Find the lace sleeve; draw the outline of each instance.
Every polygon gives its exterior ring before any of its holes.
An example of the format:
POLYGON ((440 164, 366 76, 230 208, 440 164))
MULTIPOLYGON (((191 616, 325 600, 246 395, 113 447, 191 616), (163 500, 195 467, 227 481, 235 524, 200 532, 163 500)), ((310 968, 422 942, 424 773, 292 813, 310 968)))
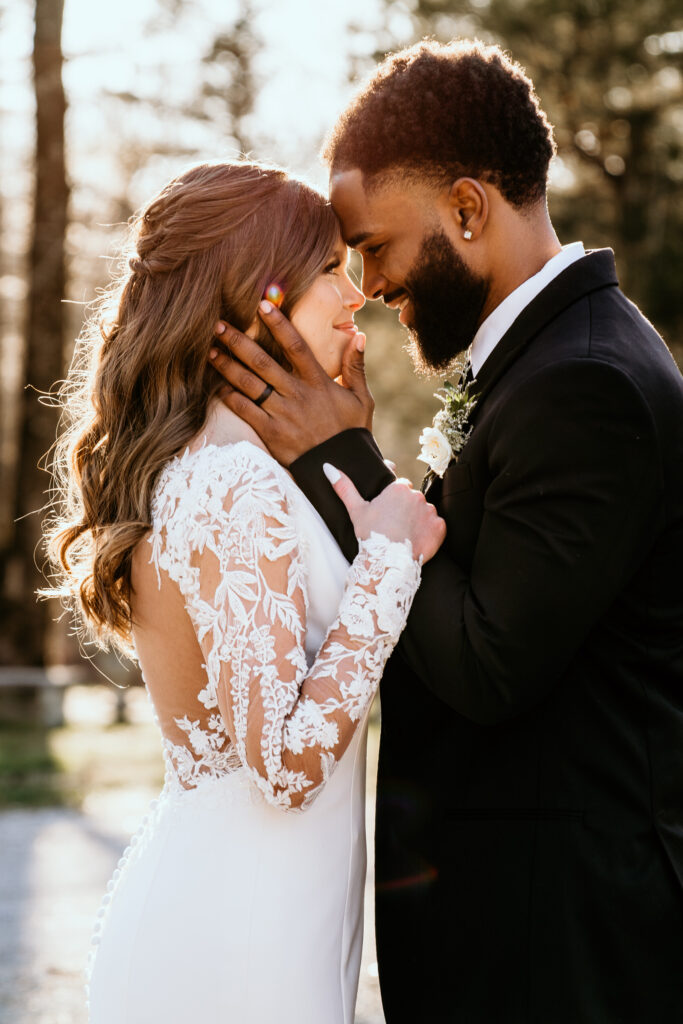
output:
MULTIPOLYGON (((306 597, 305 572, 294 519, 284 488, 272 468, 252 465, 231 475, 213 475, 207 491, 193 494, 191 521, 182 527, 189 545, 184 576, 178 580, 205 659, 208 683, 200 698, 206 707, 217 706, 243 765, 269 802, 285 809, 306 807, 320 790, 348 745, 373 696, 386 662, 400 635, 420 580, 420 570, 408 543, 393 543, 377 533, 363 543, 349 571, 339 611, 310 670, 305 659, 306 597)), ((169 533, 167 546, 173 552, 173 539, 169 533)))

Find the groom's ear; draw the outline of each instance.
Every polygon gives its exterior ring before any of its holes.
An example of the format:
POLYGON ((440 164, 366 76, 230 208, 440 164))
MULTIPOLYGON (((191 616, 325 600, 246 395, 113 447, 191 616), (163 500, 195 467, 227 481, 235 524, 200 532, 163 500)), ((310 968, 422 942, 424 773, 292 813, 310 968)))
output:
POLYGON ((465 242, 476 240, 481 234, 488 218, 489 205, 486 191, 479 181, 473 178, 465 177, 456 180, 451 186, 448 199, 450 211, 456 228, 465 242))

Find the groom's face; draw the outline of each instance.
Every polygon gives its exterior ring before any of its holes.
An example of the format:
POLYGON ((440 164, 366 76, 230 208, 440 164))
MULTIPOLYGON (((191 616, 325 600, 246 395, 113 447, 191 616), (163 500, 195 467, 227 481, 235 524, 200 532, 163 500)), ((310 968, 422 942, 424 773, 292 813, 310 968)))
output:
POLYGON ((457 248, 462 248, 462 231, 456 231, 446 193, 409 181, 398 181, 367 191, 360 170, 333 173, 330 184, 331 201, 340 220, 345 241, 360 252, 363 262, 362 290, 369 299, 381 298, 387 306, 400 310, 399 321, 408 328, 411 338, 411 351, 416 366, 423 370, 441 370, 470 345, 481 319, 488 292, 488 281, 467 264, 457 248))

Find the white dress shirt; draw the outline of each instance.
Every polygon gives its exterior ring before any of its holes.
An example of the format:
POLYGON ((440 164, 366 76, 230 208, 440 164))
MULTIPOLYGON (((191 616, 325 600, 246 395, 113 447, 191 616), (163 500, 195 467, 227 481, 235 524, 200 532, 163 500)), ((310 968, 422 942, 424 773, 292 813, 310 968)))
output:
POLYGON ((523 310, 553 279, 574 262, 585 256, 585 250, 582 242, 575 242, 565 246, 543 266, 541 270, 525 281, 513 291, 497 306, 480 326, 473 340, 470 351, 473 378, 476 378, 479 371, 498 343, 523 310))

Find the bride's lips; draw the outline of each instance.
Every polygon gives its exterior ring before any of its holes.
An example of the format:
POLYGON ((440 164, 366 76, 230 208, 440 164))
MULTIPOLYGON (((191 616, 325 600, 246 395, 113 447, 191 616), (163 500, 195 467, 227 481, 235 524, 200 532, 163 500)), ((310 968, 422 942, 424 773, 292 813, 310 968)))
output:
POLYGON ((352 321, 348 321, 343 323, 332 325, 336 329, 342 331, 351 335, 358 333, 358 328, 356 324, 352 321))

